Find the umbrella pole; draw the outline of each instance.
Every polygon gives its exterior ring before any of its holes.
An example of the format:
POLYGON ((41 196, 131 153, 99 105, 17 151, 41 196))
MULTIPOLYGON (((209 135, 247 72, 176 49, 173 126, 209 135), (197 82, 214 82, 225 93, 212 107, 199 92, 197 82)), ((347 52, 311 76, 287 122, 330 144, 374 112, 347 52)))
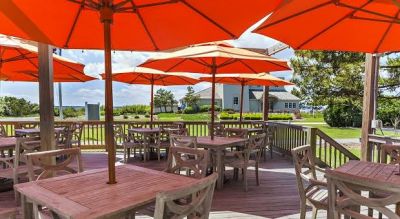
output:
POLYGON ((241 86, 241 90, 240 105, 240 113, 239 128, 243 127, 242 126, 242 120, 243 108, 243 104, 244 88, 244 83, 242 83, 241 86))
POLYGON ((154 98, 153 94, 154 90, 154 84, 152 81, 151 88, 151 97, 150 108, 151 106, 150 113, 150 128, 154 127, 153 126, 153 122, 154 106, 154 98))
POLYGON ((215 139, 214 138, 214 129, 215 117, 214 119, 215 111, 215 81, 216 69, 217 67, 215 62, 215 58, 213 58, 212 72, 212 95, 211 100, 212 98, 211 109, 211 140, 215 139))
POLYGON ((113 107, 112 84, 112 74, 111 51, 111 35, 112 13, 113 13, 108 0, 104 0, 104 6, 101 10, 101 22, 103 23, 104 33, 104 46, 105 68, 105 142, 107 147, 108 155, 108 167, 109 177, 108 184, 116 184, 115 167, 115 152, 113 130, 113 107))

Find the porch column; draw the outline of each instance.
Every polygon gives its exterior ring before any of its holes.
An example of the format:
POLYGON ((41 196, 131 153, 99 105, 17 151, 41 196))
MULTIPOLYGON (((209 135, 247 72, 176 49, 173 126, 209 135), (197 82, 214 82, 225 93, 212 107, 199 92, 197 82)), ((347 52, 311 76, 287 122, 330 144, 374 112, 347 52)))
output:
POLYGON ((50 45, 39 43, 38 47, 39 61, 39 90, 40 124, 40 132, 41 150, 52 150, 56 149, 55 145, 54 122, 54 103, 53 80, 53 53, 52 48, 50 45))
POLYGON ((265 86, 264 88, 263 101, 263 119, 264 121, 268 121, 269 109, 269 86, 265 86))
POLYGON ((371 153, 369 150, 368 135, 373 133, 372 125, 371 123, 373 119, 375 119, 376 110, 377 94, 377 80, 379 72, 379 57, 372 54, 366 54, 365 69, 364 89, 363 102, 363 108, 361 136, 361 160, 366 161, 371 161, 371 153))

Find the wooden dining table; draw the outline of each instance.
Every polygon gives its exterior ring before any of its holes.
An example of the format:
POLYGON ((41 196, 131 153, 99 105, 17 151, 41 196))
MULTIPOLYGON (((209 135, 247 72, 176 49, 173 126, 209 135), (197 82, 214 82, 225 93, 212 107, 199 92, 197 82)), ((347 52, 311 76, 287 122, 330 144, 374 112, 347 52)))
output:
POLYGON ((239 146, 244 145, 247 140, 247 139, 242 138, 230 137, 215 137, 212 141, 210 136, 204 136, 200 137, 197 137, 197 147, 209 149, 216 153, 216 166, 218 174, 217 187, 217 189, 221 189, 223 188, 224 180, 224 152, 226 148, 229 148, 235 146, 239 146))
MULTIPOLYGON (((331 170, 337 173, 346 177, 354 178, 374 183, 386 185, 392 188, 397 188, 400 192, 400 175, 395 175, 400 173, 400 169, 399 165, 387 164, 369 162, 363 161, 351 160, 338 168, 331 170)), ((399 213, 397 208, 396 210, 396 214, 400 215, 400 211, 399 213)), ((328 182, 328 187, 331 186, 328 182)))
POLYGON ((14 137, 0 137, 0 151, 9 150, 14 150, 15 148, 17 139, 14 137))
POLYGON ((197 179, 187 177, 153 170, 132 165, 122 165, 116 167, 116 177, 117 183, 110 185, 106 183, 108 173, 107 169, 99 169, 87 171, 82 173, 66 175, 58 177, 14 185, 14 187, 21 195, 23 218, 28 219, 32 218, 32 202, 46 207, 63 218, 79 219, 102 218, 122 218, 128 215, 137 209, 155 201, 157 193, 185 187, 197 182, 197 179))
MULTIPOLYGON (((39 135, 40 133, 40 128, 31 128, 27 129, 15 129, 14 132, 15 130, 15 135, 18 136, 28 136, 39 135)), ((59 133, 63 131, 65 129, 61 127, 57 127, 53 130, 55 130, 55 133, 59 133)))

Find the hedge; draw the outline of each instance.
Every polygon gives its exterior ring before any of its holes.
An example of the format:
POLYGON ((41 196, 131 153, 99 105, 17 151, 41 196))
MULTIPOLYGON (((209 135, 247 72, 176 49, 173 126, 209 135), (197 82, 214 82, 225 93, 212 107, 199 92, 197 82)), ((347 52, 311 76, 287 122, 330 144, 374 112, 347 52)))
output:
MULTIPOLYGON (((292 120, 293 118, 291 114, 271 114, 270 112, 268 119, 269 120, 292 120)), ((246 120, 262 120, 262 114, 260 113, 244 113, 243 115, 243 119, 246 120)), ((223 120, 238 120, 240 116, 240 114, 239 113, 231 114, 225 113, 221 113, 220 115, 220 119, 223 120)))

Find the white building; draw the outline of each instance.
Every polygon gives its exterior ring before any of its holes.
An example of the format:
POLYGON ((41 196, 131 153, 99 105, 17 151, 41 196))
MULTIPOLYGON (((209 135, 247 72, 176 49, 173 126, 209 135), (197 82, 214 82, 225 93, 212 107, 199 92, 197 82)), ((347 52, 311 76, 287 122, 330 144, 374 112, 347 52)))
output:
MULTIPOLYGON (((295 111, 299 109, 299 105, 300 99, 289 92, 283 87, 270 87, 269 97, 270 107, 270 112, 291 112, 295 111)), ((224 109, 232 109, 239 112, 240 106, 240 93, 241 87, 235 85, 217 84, 216 87, 216 99, 215 97, 216 104, 224 109)), ((243 112, 262 112, 263 100, 263 86, 245 86, 244 89, 243 112)), ((195 93, 200 96, 199 105, 211 105, 211 87, 195 93)))

